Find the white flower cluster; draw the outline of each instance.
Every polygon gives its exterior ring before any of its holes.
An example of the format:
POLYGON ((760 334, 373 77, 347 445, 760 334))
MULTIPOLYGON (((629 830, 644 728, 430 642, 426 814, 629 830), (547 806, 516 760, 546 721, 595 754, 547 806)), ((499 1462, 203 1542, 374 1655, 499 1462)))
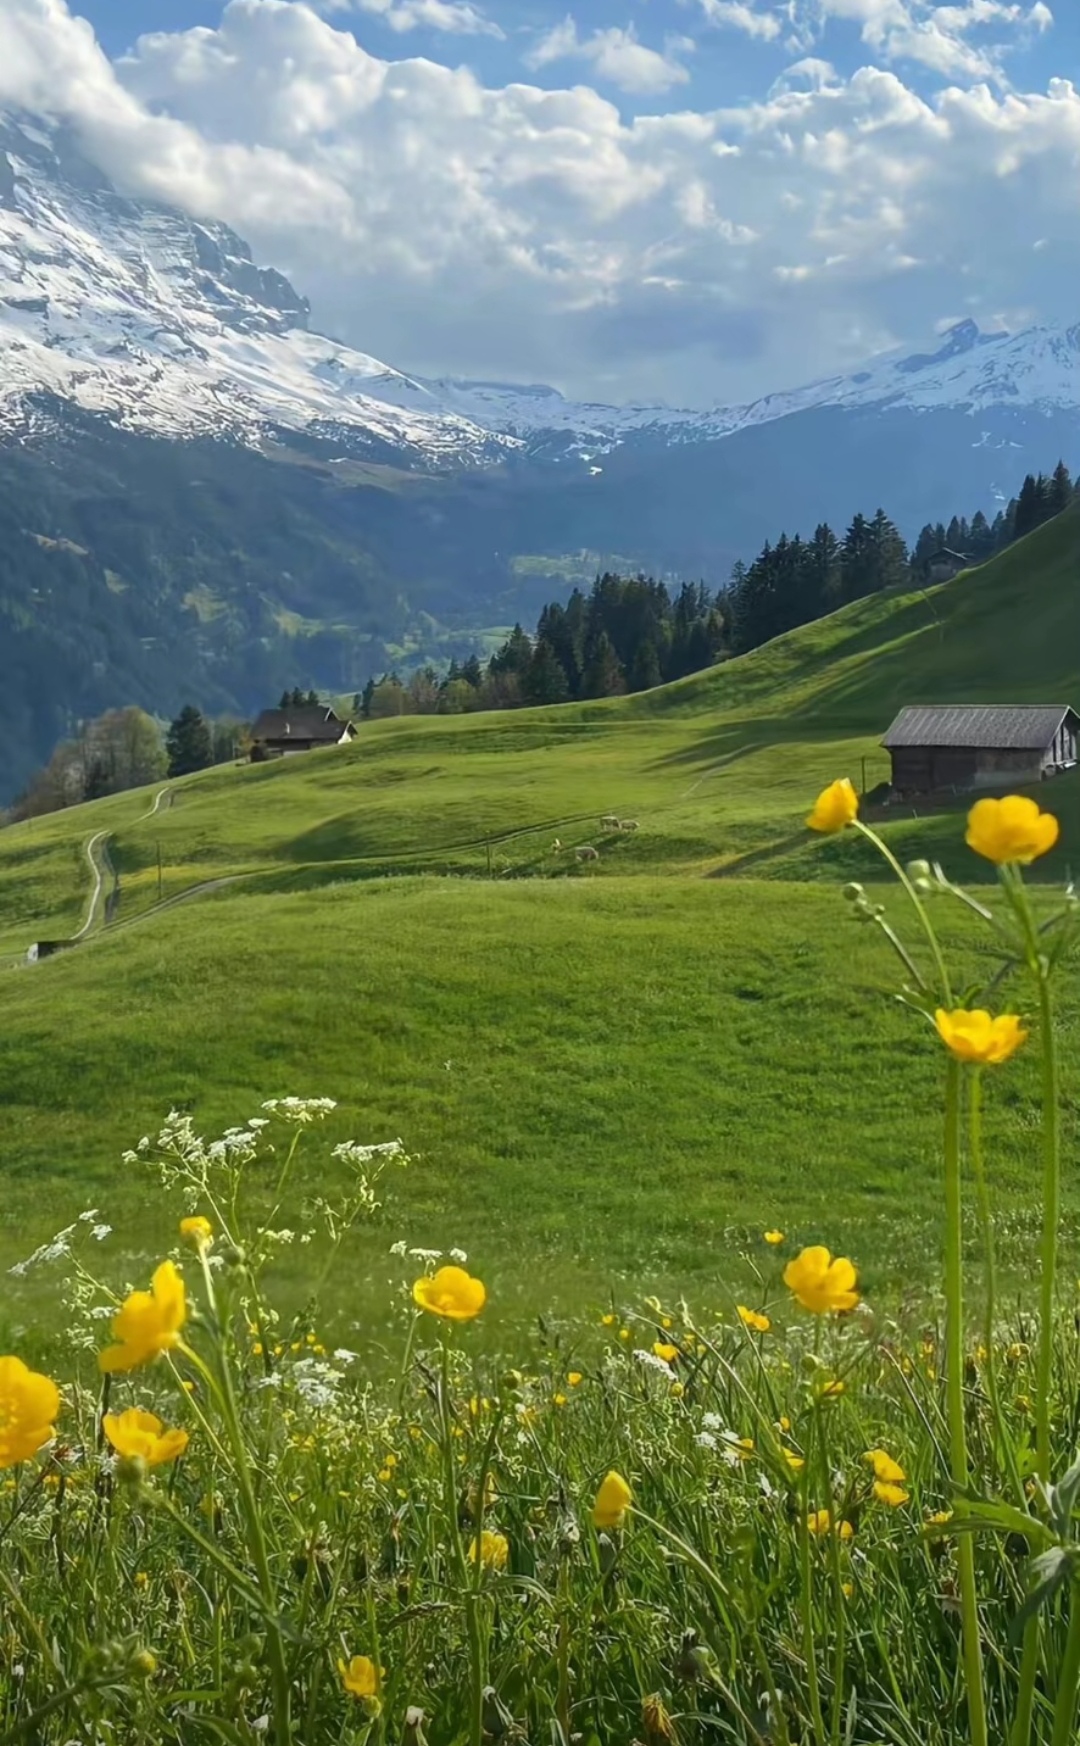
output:
POLYGON ((404 1164, 408 1162, 408 1155, 402 1141, 398 1139, 377 1144, 364 1145, 351 1141, 341 1142, 333 1148, 332 1155, 336 1159, 362 1170, 374 1162, 387 1163, 396 1162, 404 1164))
POLYGON ((70 1256, 72 1252, 72 1242, 79 1231, 80 1226, 89 1226, 89 1236, 100 1243, 111 1234, 112 1226, 101 1222, 98 1209, 91 1208, 80 1214, 77 1220, 40 1246, 28 1257, 10 1267, 8 1271, 13 1276, 20 1278, 36 1267, 70 1256))
POLYGON ((290 1380, 305 1404, 316 1409, 325 1409, 335 1405, 341 1381, 339 1373, 328 1364, 314 1357, 305 1357, 297 1360, 290 1368, 290 1380))
POLYGON ((636 1348, 633 1355, 638 1362, 671 1380, 673 1374, 670 1364, 653 1353, 642 1348, 636 1348))
POLYGON ((325 1098, 303 1098, 290 1096, 265 1100, 261 1107, 280 1119, 300 1125, 307 1125, 325 1118, 337 1107, 336 1100, 325 1098))

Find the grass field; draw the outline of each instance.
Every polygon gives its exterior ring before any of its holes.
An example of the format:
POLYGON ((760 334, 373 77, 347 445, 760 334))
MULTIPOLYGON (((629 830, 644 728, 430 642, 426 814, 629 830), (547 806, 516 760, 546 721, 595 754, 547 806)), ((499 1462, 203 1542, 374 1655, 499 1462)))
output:
MULTIPOLYGON (((261 767, 223 768, 173 784, 169 805, 147 817, 154 793, 128 794, 5 831, 0 838, 0 956, 79 927, 91 889, 84 844, 105 829, 122 887, 117 922, 77 950, 3 976, 6 1022, 0 1040, 5 1142, 0 1264, 94 1203, 115 1226, 116 1268, 157 1250, 143 1183, 119 1155, 176 1103, 209 1130, 249 1116, 262 1098, 293 1092, 339 1099, 330 1138, 402 1139, 419 1160, 399 1181, 382 1226, 358 1245, 342 1317, 385 1295, 380 1258, 392 1239, 468 1249, 499 1296, 522 1311, 601 1300, 615 1277, 716 1293, 738 1268, 739 1235, 771 1223, 855 1249, 874 1282, 896 1291, 934 1266, 934 1232, 922 1213, 936 1175, 938 1058, 912 1016, 890 1003, 895 963, 879 935, 854 924, 837 886, 876 871, 858 839, 809 840, 801 822, 818 787, 840 773, 875 784, 888 770, 877 740, 904 701, 1080 701, 1080 517, 1066 515, 985 567, 931 592, 866 600, 728 665, 639 697, 502 716, 406 719, 364 727, 354 747, 261 767), (608 811, 639 820, 638 832, 601 837, 596 821, 608 811), (157 901, 220 879, 216 892, 159 910, 157 901), (571 850, 595 841, 600 862, 579 867, 571 850)), ((896 817, 882 827, 899 854, 938 853, 952 874, 984 883, 993 871, 962 846, 963 798, 931 818, 896 817)), ((1080 779, 1073 772, 1039 797, 1062 817, 1062 843, 1035 876, 1061 880, 1080 848, 1080 779)), ((1015 1108, 994 1180, 1019 1230, 1032 1163, 1016 1142, 1015 1108)), ((1065 1010, 1067 1090, 1076 1113, 1076 1000, 1065 1010)), ((1033 1078, 1021 1062, 1000 1096, 1029 1109, 1033 1078)), ((310 1168, 317 1178, 327 1149, 317 1136, 310 1168)))

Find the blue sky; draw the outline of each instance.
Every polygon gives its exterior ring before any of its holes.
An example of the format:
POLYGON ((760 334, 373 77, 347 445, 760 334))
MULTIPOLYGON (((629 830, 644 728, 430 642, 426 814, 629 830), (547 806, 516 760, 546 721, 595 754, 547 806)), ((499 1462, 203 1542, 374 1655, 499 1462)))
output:
POLYGON ((228 0, 5 0, 0 16, 0 97, 67 114, 91 155, 121 184, 230 223, 313 300, 313 323, 408 371, 550 382, 580 398, 710 404, 743 400, 852 367, 892 346, 924 347, 935 331, 968 316, 985 328, 1080 320, 1080 148, 1080 4, 1069 0, 563 0, 228 0))
MULTIPOLYGON (((775 18, 779 27, 772 39, 710 21, 703 7, 674 0, 571 0, 568 6, 498 0, 484 8, 484 15, 503 32, 503 37, 450 35, 418 25, 409 35, 408 50, 455 66, 464 60, 489 84, 505 83, 523 76, 552 90, 566 84, 568 74, 591 81, 588 62, 565 59, 523 69, 522 59, 534 42, 572 15, 586 42, 595 32, 632 27, 643 46, 661 52, 674 37, 693 42, 693 50, 673 56, 684 61, 689 80, 670 88, 696 109, 760 99, 791 63, 810 53, 827 58, 841 74, 850 74, 869 60, 856 0, 849 16, 816 17, 809 6, 795 25, 783 17, 789 7, 748 3, 747 12, 775 18)), ((1074 0, 1057 0, 1051 28, 1014 28, 993 15, 956 33, 960 40, 996 58, 1008 83, 1037 90, 1055 76, 1080 78, 1080 5, 1074 0)), ((137 0, 84 0, 72 8, 91 22, 106 53, 118 57, 149 31, 178 32, 194 26, 216 27, 224 10, 218 0, 137 0)), ((349 30, 363 47, 380 56, 399 55, 403 37, 376 16, 343 8, 322 8, 338 28, 349 30)), ((633 114, 671 107, 663 94, 619 91, 619 106, 633 114)), ((931 94, 942 82, 932 69, 910 54, 901 56, 913 87, 931 94)), ((924 19, 949 8, 920 8, 924 19)), ((1032 9, 1026 5, 1016 9, 1022 17, 1032 9)))

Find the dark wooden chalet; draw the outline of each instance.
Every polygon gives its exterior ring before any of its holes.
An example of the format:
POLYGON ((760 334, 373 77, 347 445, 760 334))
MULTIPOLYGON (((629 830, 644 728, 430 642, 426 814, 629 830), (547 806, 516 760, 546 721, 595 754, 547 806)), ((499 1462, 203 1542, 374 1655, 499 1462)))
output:
POLYGON ((1076 763, 1080 716, 1069 706, 1059 704, 1030 706, 982 705, 909 706, 901 710, 881 743, 892 756, 892 789, 899 794, 925 793, 948 788, 972 788, 1036 782, 1076 763))
POLYGON ((333 710, 324 705, 269 709, 263 711, 252 728, 251 760, 257 761, 345 743, 354 738, 357 731, 352 722, 339 718, 333 710))

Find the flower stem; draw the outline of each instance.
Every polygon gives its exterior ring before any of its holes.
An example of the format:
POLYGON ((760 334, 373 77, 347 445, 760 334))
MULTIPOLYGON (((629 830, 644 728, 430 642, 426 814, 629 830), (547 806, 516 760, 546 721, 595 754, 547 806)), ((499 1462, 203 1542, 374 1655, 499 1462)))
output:
POLYGON ((976 1202, 984 1252, 985 1290, 983 1337, 987 1386, 999 1456, 1008 1467, 1010 1479, 1020 1507, 1026 1507, 1026 1498, 1012 1443, 1003 1419, 998 1388, 995 1337, 997 1290, 996 1247, 982 1145, 982 1069, 976 1067, 969 1076, 968 1132, 971 1161, 976 1190, 976 1202))
POLYGON ((247 1540, 266 1617, 266 1639, 273 1694, 274 1746, 292 1746, 291 1687, 274 1583, 259 1505, 255 1492, 235 1392, 227 1347, 228 1332, 220 1317, 212 1275, 204 1248, 200 1254, 207 1303, 215 1336, 217 1367, 217 1397, 234 1469, 247 1540))
MULTIPOLYGON (((1011 869, 1002 869, 1002 883, 1024 933, 1029 968, 1036 981, 1039 995, 1042 1090, 1043 1209, 1040 1262, 1040 1320, 1036 1375, 1036 1473, 1047 1483, 1051 1473, 1052 1396, 1058 1226, 1060 1215, 1060 1143, 1058 1061, 1049 972, 1040 949, 1039 932, 1021 876, 1011 869)), ((1029 1621, 1024 1636, 1017 1704, 1009 1746, 1028 1746, 1031 1736, 1039 1656, 1040 1624, 1038 1614, 1029 1621)), ((1070 1623, 1069 1645, 1076 1622, 1075 1614, 1070 1623)), ((1058 1721, 1055 1710, 1055 1741, 1058 1721)))
POLYGON ((947 1003, 951 1005, 951 982, 939 941, 923 902, 907 874, 893 853, 875 831, 857 819, 852 824, 874 847, 892 869, 915 909, 931 950, 940 981, 942 993, 947 1003))
MULTIPOLYGON (((947 1063, 945 1145, 945 1208, 946 1370, 951 1479, 958 1492, 965 1491, 969 1478, 964 1399, 964 1341, 962 1211, 960 1144, 961 1072, 959 1062, 950 1057, 947 1063)), ((972 1535, 960 1536, 958 1551, 964 1670, 967 1693, 970 1738, 973 1746, 987 1746, 988 1739, 972 1535)))
POLYGON ((1059 1673, 1050 1746, 1071 1746, 1075 1739, 1073 1726, 1080 1687, 1080 1600, 1074 1584, 1070 1594, 1070 1615, 1067 1635, 1059 1673))
MULTIPOLYGON (((439 1405, 444 1464, 444 1506, 449 1520, 459 1583, 465 1598, 465 1616, 470 1668, 469 1709, 469 1746, 483 1746, 484 1658, 476 1591, 472 1583, 460 1529, 449 1405, 449 1346, 445 1337, 442 1343, 439 1394, 439 1405)), ((476 1536, 477 1565, 480 1566, 480 1533, 478 1529, 476 1536)))

